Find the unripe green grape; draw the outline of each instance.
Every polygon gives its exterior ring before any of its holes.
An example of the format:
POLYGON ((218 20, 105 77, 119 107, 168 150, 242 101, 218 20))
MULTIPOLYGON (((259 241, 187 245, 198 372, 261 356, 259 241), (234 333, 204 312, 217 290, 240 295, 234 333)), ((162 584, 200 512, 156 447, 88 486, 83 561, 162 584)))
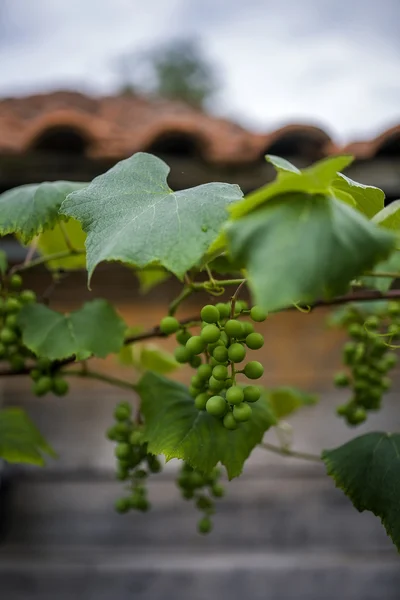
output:
POLYGON ((181 330, 177 332, 176 337, 177 342, 182 345, 185 345, 188 340, 191 336, 191 334, 189 331, 185 330, 181 330))
POLYGON ((131 451, 130 445, 127 443, 122 442, 122 443, 117 444, 114 451, 116 458, 119 459, 125 460, 129 458, 131 451))
POLYGON ((252 411, 251 407, 247 404, 243 402, 243 403, 240 404, 233 407, 233 415, 236 421, 240 422, 244 422, 247 421, 251 418, 252 412, 252 411))
POLYGON ((216 395, 209 398, 206 404, 206 411, 210 414, 216 417, 220 417, 224 415, 226 411, 227 406, 226 405, 225 399, 221 396, 216 395))
POLYGON ((362 339, 366 336, 366 332, 363 326, 357 323, 351 323, 348 328, 348 332, 349 336, 356 340, 361 339, 362 339))
POLYGON ((198 368, 202 363, 201 357, 199 356, 192 356, 192 357, 189 362, 190 365, 194 368, 198 368))
POLYGON ((200 317, 201 315, 201 319, 207 323, 214 323, 218 322, 220 318, 220 314, 218 309, 216 306, 210 305, 205 305, 201 310, 200 317))
POLYGON ((119 498, 115 503, 115 509, 117 513, 123 514, 129 511, 130 507, 131 507, 130 500, 129 498, 119 498))
POLYGON ((42 396, 46 394, 51 391, 52 385, 52 380, 50 377, 46 376, 41 376, 38 380, 34 382, 32 389, 35 395, 40 396, 42 396))
POLYGON ((368 365, 364 364, 359 364, 361 365, 356 365, 353 370, 353 373, 355 377, 362 378, 368 378, 370 371, 368 365))
POLYGON ((225 388, 227 389, 231 387, 232 387, 233 383, 233 380, 230 378, 229 378, 225 380, 225 388))
POLYGON ((198 521, 198 529, 199 533, 203 534, 207 534, 211 532, 212 528, 212 523, 209 517, 204 517, 198 521))
POLYGON ((142 443, 143 435, 141 431, 135 430, 130 434, 129 442, 132 446, 136 446, 141 444, 142 443))
POLYGON ((106 436, 109 440, 114 441, 118 440, 117 439, 117 433, 115 429, 115 426, 113 426, 106 430, 106 436))
POLYGON ((245 337, 253 333, 254 333, 254 327, 250 321, 243 321, 242 320, 241 325, 242 323, 243 337, 245 337))
POLYGON ((0 332, 0 341, 5 345, 9 345, 13 343, 17 340, 17 335, 14 330, 4 327, 0 332))
POLYGON ((243 370, 245 375, 250 379, 256 379, 261 378, 264 372, 264 369, 261 363, 257 361, 251 361, 245 365, 244 370, 243 370))
POLYGON ((367 414, 364 408, 360 407, 358 407, 351 416, 351 420, 352 424, 360 424, 366 421, 367 417, 367 414))
POLYGON ((203 486, 205 482, 204 483, 204 478, 200 473, 196 471, 192 471, 190 474, 189 479, 189 483, 190 487, 195 488, 199 488, 203 486))
POLYGON ((388 307, 388 312, 390 316, 399 316, 400 314, 400 303, 395 301, 391 301, 393 302, 389 302, 388 307))
POLYGON ((131 415, 131 407, 124 404, 119 404, 115 407, 114 412, 114 418, 118 421, 124 421, 129 419, 131 415))
POLYGON ((384 359, 387 369, 388 370, 392 369, 397 363, 397 355, 391 352, 387 354, 384 359))
POLYGON ((351 364, 356 352, 357 346, 358 345, 354 342, 346 342, 344 346, 343 347, 343 359, 345 363, 346 364, 351 364))
POLYGON ((204 495, 202 495, 197 498, 196 505, 196 507, 200 510, 205 511, 209 511, 214 508, 213 507, 214 503, 213 503, 212 499, 204 495))
POLYGON ((36 295, 34 291, 30 290, 26 289, 28 290, 23 290, 19 295, 19 300, 24 304, 32 303, 36 302, 36 295))
POLYGON ((336 409, 336 413, 340 416, 346 416, 349 410, 348 405, 349 404, 341 404, 343 405, 339 405, 336 409))
MULTIPOLYGON (((224 487, 220 484, 218 483, 214 483, 212 486, 211 491, 212 495, 217 498, 220 498, 224 496, 225 492, 224 487)), ((232 413, 227 413, 230 414, 232 413)))
POLYGON ((218 320, 221 320, 229 318, 230 314, 230 305, 225 303, 217 303, 215 307, 216 307, 219 313, 220 317, 218 320))
POLYGON ((210 324, 211 325, 206 325, 202 330, 200 336, 202 340, 208 344, 209 343, 214 343, 218 341, 221 335, 221 333, 219 329, 216 325, 210 324))
POLYGON ((392 380, 388 377, 383 377, 381 380, 381 387, 384 392, 388 391, 391 387, 392 383, 392 380))
POLYGON ((368 382, 362 379, 354 381, 353 385, 353 389, 357 392, 363 392, 368 390, 369 388, 370 387, 368 382))
POLYGON ((243 391, 244 395, 244 401, 247 402, 253 403, 258 401, 261 396, 261 392, 259 388, 255 386, 246 386, 243 391))
POLYGON ((8 314, 5 320, 5 326, 11 329, 17 329, 18 327, 18 318, 16 314, 8 314))
POLYGON ((220 364, 222 363, 220 363, 213 357, 211 357, 209 363, 212 367, 213 368, 218 365, 220 364))
POLYGON ((242 388, 237 386, 231 386, 226 392, 226 399, 228 403, 235 405, 239 405, 242 401, 243 403, 244 396, 244 392, 242 388))
POLYGON ((191 386, 193 386, 195 388, 200 388, 203 386, 204 380, 201 379, 198 375, 194 375, 191 379, 191 386))
POLYGON ((223 425, 227 430, 231 430, 232 431, 237 429, 238 428, 238 424, 233 415, 231 411, 230 411, 224 416, 223 421, 223 425))
POLYGON ((49 358, 43 357, 39 357, 36 364, 36 367, 42 371, 45 371, 51 368, 52 362, 49 358))
POLYGON ((124 422, 117 422, 114 427, 115 429, 116 434, 119 441, 126 441, 126 440, 130 433, 131 429, 130 425, 128 423, 124 422))
POLYGON ((9 287, 13 290, 19 290, 21 287, 23 282, 22 277, 18 274, 13 274, 10 279, 9 282, 9 287))
POLYGON ((382 374, 386 373, 389 370, 386 363, 384 359, 382 359, 380 360, 375 362, 374 365, 374 369, 378 372, 382 374))
POLYGON ((334 385, 337 387, 345 387, 349 385, 350 381, 350 380, 347 374, 342 372, 338 372, 334 377, 334 385))
POLYGON ((185 347, 189 352, 189 353, 193 355, 197 355, 203 352, 205 348, 206 344, 200 336, 192 336, 187 342, 185 347))
POLYGON ((212 391, 219 391, 225 388, 225 382, 220 380, 217 380, 215 377, 211 376, 208 383, 209 389, 212 391))
POLYGON ((391 324, 390 324, 387 330, 388 334, 394 338, 398 338, 400 334, 400 328, 398 324, 393 323, 391 324))
POLYGON ((194 493, 192 490, 188 489, 184 489, 182 492, 182 497, 187 500, 189 500, 193 499, 194 495, 194 493))
POLYGON ((9 362, 12 370, 16 372, 19 372, 23 370, 25 366, 25 362, 24 358, 20 355, 17 354, 10 357, 9 362))
POLYGON ((185 346, 179 346, 175 349, 174 354, 175 360, 181 364, 189 362, 192 357, 191 353, 188 350, 185 346))
POLYGON ((138 510, 142 512, 146 512, 150 509, 150 504, 148 500, 144 497, 143 496, 138 494, 134 494, 130 499, 130 505, 132 509, 138 510))
POLYGON ((208 394, 203 392, 203 393, 198 394, 195 399, 195 405, 198 410, 205 410, 206 408, 206 404, 209 398, 208 394))
POLYGON ((138 479, 146 479, 148 476, 148 474, 146 470, 142 469, 137 469, 135 473, 135 478, 138 479))
POLYGON ((212 373, 212 369, 211 365, 207 364, 202 364, 202 365, 198 367, 197 372, 198 377, 202 380, 207 380, 211 377, 212 373))
POLYGON ((8 297, 5 302, 5 307, 4 307, 6 314, 10 314, 18 312, 21 308, 21 304, 16 298, 12 297, 8 297))
POLYGON ((128 469, 119 467, 116 472, 116 478, 120 481, 125 481, 128 479, 129 475, 129 471, 128 469))
POLYGON ((248 309, 248 303, 244 300, 237 300, 235 304, 235 311, 237 312, 241 312, 248 309))
POLYGON ((245 342, 248 347, 253 350, 257 350, 261 348, 264 344, 264 338, 261 334, 257 333, 252 333, 248 335, 247 336, 245 342))
POLYGON ((181 327, 180 323, 179 322, 175 317, 171 316, 165 316, 161 321, 159 326, 162 333, 166 334, 164 335, 169 335, 174 333, 178 331, 181 327))
POLYGON ((214 350, 212 354, 213 358, 217 361, 221 363, 227 362, 228 360, 228 351, 226 347, 224 346, 219 346, 214 349, 214 350))
POLYGON ((245 358, 246 354, 246 350, 244 346, 240 343, 233 343, 228 349, 228 356, 231 361, 235 363, 239 363, 245 358))
POLYGON ((378 317, 374 315, 370 315, 366 320, 365 322, 365 326, 370 329, 377 329, 378 325, 379 327, 379 322, 380 322, 378 317))
POLYGON ((190 396, 194 398, 202 392, 202 389, 200 388, 198 388, 192 385, 190 385, 188 389, 190 396))
POLYGON ((234 319, 230 319, 225 323, 224 330, 226 334, 230 337, 237 338, 242 336, 243 330, 242 325, 240 321, 234 319))
POLYGON ((226 332, 222 330, 220 339, 219 341, 220 345, 223 345, 228 346, 230 342, 230 340, 226 332))
POLYGON ((162 469, 162 465, 160 461, 157 456, 149 454, 148 456, 147 454, 147 462, 151 473, 159 473, 162 469))
POLYGON ((216 341, 218 342, 213 343, 209 343, 207 346, 207 350, 210 355, 212 355, 214 351, 217 347, 225 347, 224 343, 220 340, 216 341))
POLYGON ((266 320, 267 316, 267 312, 262 309, 261 307, 257 306, 253 306, 250 311, 250 316, 253 321, 257 322, 261 322, 266 320))
POLYGON ((368 373, 368 374, 367 378, 370 383, 380 384, 382 380, 382 374, 372 369, 370 369, 368 373))
POLYGON ((215 379, 224 381, 228 376, 228 370, 226 366, 222 365, 218 365, 213 368, 212 375, 215 379))

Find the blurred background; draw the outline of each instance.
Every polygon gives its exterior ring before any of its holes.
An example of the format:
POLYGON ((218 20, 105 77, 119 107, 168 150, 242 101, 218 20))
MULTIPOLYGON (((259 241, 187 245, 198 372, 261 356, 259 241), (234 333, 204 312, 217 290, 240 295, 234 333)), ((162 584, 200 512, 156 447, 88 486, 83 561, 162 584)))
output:
MULTIPOLYGON (((288 0, 284 3, 263 0, 146 0, 69 0, 0 0, 0 192, 25 183, 63 179, 87 181, 139 150, 162 157, 171 168, 169 185, 177 190, 211 181, 238 183, 245 193, 272 179, 274 173, 263 157, 267 153, 281 155, 300 167, 327 156, 342 152, 354 154, 355 162, 345 173, 353 179, 383 188, 388 203, 400 197, 400 1, 288 0)), ((181 597, 280 600, 352 600, 399 599, 400 575, 398 556, 377 519, 369 514, 358 514, 319 466, 255 450, 241 478, 230 483, 215 516, 213 533, 207 538, 196 534, 196 509, 181 500, 174 481, 177 466, 173 462, 149 484, 153 510, 147 514, 115 515, 113 505, 123 486, 115 480, 113 445, 104 438, 115 404, 128 395, 102 385, 76 381, 68 398, 35 398, 23 377, 0 381, 0 404, 24 406, 60 455, 43 470, 3 467, 0 491, 0 599, 15 600, 60 598, 174 600, 181 597)), ((319 395, 319 405, 303 409, 291 419, 295 449, 318 453, 368 430, 396 430, 400 425, 398 402, 399 372, 383 410, 354 432, 335 416, 335 407, 348 398, 333 388, 332 375, 340 363, 342 334, 326 328, 327 312, 320 310, 308 315, 295 311, 269 319, 259 327, 268 342, 259 354, 265 366, 264 385, 292 385, 319 395)), ((50 306, 69 311, 94 295, 113 300, 130 326, 151 327, 165 315, 166 305, 179 291, 179 284, 170 279, 145 294, 132 270, 106 263, 95 272, 91 294, 87 289, 85 272, 73 271, 52 290, 50 306)), ((35 269, 24 277, 24 284, 41 294, 51 286, 51 275, 44 269, 35 269)), ((27 251, 11 236, 0 241, 14 263, 22 262, 27 251)), ((113 358, 96 362, 97 369, 126 376, 126 370, 113 358)), ((183 317, 197 311, 207 298, 198 296, 179 314, 183 317)), ((189 374, 182 368, 175 376, 185 382, 189 374)), ((174 341, 161 341, 162 348, 173 350, 174 341)), ((274 430, 265 439, 277 442, 274 430)))

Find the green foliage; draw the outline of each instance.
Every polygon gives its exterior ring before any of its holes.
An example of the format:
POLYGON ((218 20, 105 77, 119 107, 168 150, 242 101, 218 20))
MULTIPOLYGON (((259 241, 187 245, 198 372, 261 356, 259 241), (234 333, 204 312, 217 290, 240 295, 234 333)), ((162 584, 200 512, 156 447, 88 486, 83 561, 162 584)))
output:
POLYGON ((292 387, 284 386, 279 388, 269 389, 266 391, 266 395, 277 419, 282 419, 288 416, 305 406, 314 406, 318 401, 318 396, 313 395, 292 387))
POLYGON ((63 359, 74 355, 78 358, 86 358, 92 355, 104 358, 111 353, 118 352, 123 344, 126 328, 125 323, 108 302, 97 299, 85 304, 82 308, 67 315, 56 312, 41 304, 31 304, 23 307, 19 315, 19 322, 22 332, 23 343, 36 355, 48 358, 52 360, 63 359))
POLYGON ((333 478, 336 484, 350 499, 358 511, 369 510, 380 518, 388 534, 392 539, 398 550, 400 551, 400 514, 398 509, 400 494, 400 434, 393 434, 378 432, 373 432, 356 438, 345 444, 332 450, 325 450, 322 454, 322 458, 326 465, 328 474, 333 478))
POLYGON ((157 373, 166 374, 171 373, 181 366, 175 359, 173 355, 151 343, 145 344, 135 344, 131 346, 127 346, 123 348, 124 352, 123 357, 123 363, 131 365, 140 371, 145 371, 150 370, 157 373))
POLYGON ((211 472, 217 463, 221 462, 226 468, 230 479, 238 476, 242 471, 243 465, 253 449, 262 439, 265 432, 275 423, 275 419, 266 400, 262 397, 254 406, 252 418, 235 431, 228 431, 221 422, 204 411, 199 412, 194 405, 193 398, 189 395, 186 387, 155 374, 148 373, 139 381, 138 389, 141 399, 141 410, 145 418, 144 438, 148 443, 149 451, 155 454, 164 454, 167 460, 174 458, 184 459, 194 468, 206 474, 211 472))
POLYGON ((171 274, 162 267, 149 266, 151 267, 135 270, 135 274, 139 282, 140 288, 140 293, 145 294, 152 290, 153 288, 167 280, 171 277, 171 274))
POLYGON ((354 181, 341 173, 339 173, 332 183, 333 193, 339 199, 345 200, 344 194, 353 198, 355 207, 367 217, 370 219, 379 213, 383 208, 385 195, 383 191, 376 187, 364 185, 354 181))
POLYGON ((24 243, 28 242, 36 235, 54 226, 60 218, 58 212, 62 202, 70 192, 82 189, 88 184, 63 181, 47 182, 41 184, 25 185, 9 190, 0 195, 0 235, 15 233, 19 235, 24 243))
POLYGON ((42 466, 45 464, 43 453, 53 458, 57 457, 55 452, 42 436, 38 430, 24 411, 18 408, 8 408, 0 410, 0 457, 11 463, 18 463, 22 462, 35 465, 42 466))
MULTIPOLYGON (((42 256, 50 255, 69 250, 64 236, 67 235, 69 240, 74 248, 78 250, 83 250, 85 246, 86 235, 82 230, 80 223, 72 218, 67 221, 56 225, 53 229, 45 231, 39 235, 35 244, 38 251, 42 256)), ((81 269, 85 267, 86 262, 85 253, 78 254, 52 260, 47 263, 47 266, 52 269, 81 269)))
POLYGON ((328 196, 303 194, 288 194, 271 199, 265 206, 241 219, 232 221, 227 229, 229 245, 234 259, 241 259, 246 265, 250 285, 256 302, 269 311, 281 309, 293 304, 308 304, 320 298, 328 299, 347 290, 350 281, 363 271, 389 255, 395 244, 395 237, 370 223, 367 219, 344 203, 328 196))
POLYGON ((8 262, 6 253, 4 251, 0 250, 0 274, 3 275, 4 275, 6 271, 8 266, 8 262))
POLYGON ((78 219, 88 235, 86 244, 89 279, 97 265, 104 260, 118 260, 141 268, 156 262, 182 279, 186 271, 198 263, 218 234, 222 223, 227 219, 226 206, 242 197, 239 186, 219 183, 206 184, 187 190, 173 192, 167 184, 168 166, 158 158, 145 153, 138 153, 130 158, 120 162, 106 173, 98 177, 85 189, 69 195, 63 203, 61 213, 78 219))
MULTIPOLYGON (((372 276, 362 276, 361 281, 365 287, 375 289, 383 293, 387 291, 391 288, 394 281, 394 277, 376 277, 372 276)), ((387 259, 379 263, 374 267, 373 271, 377 272, 400 273, 400 250, 394 250, 387 259)))
POLYGON ((377 214, 375 214, 372 220, 375 223, 383 227, 393 230, 400 231, 400 200, 396 200, 380 210, 377 214))

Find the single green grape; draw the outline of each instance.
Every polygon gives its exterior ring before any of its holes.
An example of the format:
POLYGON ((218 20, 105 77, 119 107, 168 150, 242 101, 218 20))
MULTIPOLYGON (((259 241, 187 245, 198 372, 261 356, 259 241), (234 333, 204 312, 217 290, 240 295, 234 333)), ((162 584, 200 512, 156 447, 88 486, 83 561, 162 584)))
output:
POLYGON ((237 300, 235 304, 235 311, 240 312, 241 312, 248 309, 248 303, 244 300, 237 300))
POLYGON ((203 495, 202 495, 198 497, 196 502, 196 506, 199 510, 206 511, 213 509, 213 500, 207 496, 203 495))
POLYGON ((51 391, 52 385, 52 378, 48 376, 41 376, 38 380, 34 382, 32 389, 34 394, 38 396, 42 396, 46 394, 51 391))
POLYGON ((160 331, 166 335, 169 335, 174 333, 178 331, 181 327, 181 326, 179 322, 175 317, 171 316, 166 316, 161 320, 160 325, 160 331))
POLYGON ((121 514, 128 512, 131 506, 130 501, 130 500, 131 499, 123 497, 125 498, 119 498, 115 503, 115 511, 121 514))
POLYGON ((244 396, 244 392, 242 388, 238 386, 233 386, 226 390, 226 399, 228 403, 235 405, 239 405, 242 401, 243 403, 244 396))
POLYGON ((260 389, 256 386, 246 386, 243 391, 244 395, 244 401, 247 402, 253 403, 258 401, 261 395, 261 393, 260 389))
POLYGON ((392 380, 388 377, 383 377, 381 381, 381 387, 384 392, 388 391, 390 389, 392 384, 392 380))
POLYGON ((221 335, 221 333, 219 329, 216 325, 210 324, 211 325, 206 325, 202 330, 200 334, 201 339, 206 343, 208 344, 210 343, 214 343, 218 341, 221 335))
POLYGON ((212 355, 215 360, 221 363, 227 362, 228 360, 228 351, 226 347, 224 346, 217 346, 213 351, 212 355))
POLYGON ((334 377, 334 385, 337 387, 345 387, 349 385, 350 381, 350 380, 347 374, 342 372, 338 372, 334 377))
POLYGON ((13 274, 10 279, 9 282, 9 287, 13 290, 19 290, 21 287, 23 282, 22 277, 18 274, 13 274))
POLYGON ((240 362, 245 358, 246 354, 246 350, 243 344, 236 342, 238 343, 233 343, 228 349, 228 356, 231 361, 235 363, 239 363, 240 362))
POLYGON ((246 336, 246 344, 249 348, 253 350, 257 350, 261 348, 264 344, 264 338, 261 334, 257 333, 252 333, 246 336))
MULTIPOLYGON (((219 498, 223 497, 225 493, 224 487, 220 484, 218 483, 214 483, 211 488, 211 492, 214 497, 219 498)), ((230 414, 232 413, 227 413, 230 414)))
POLYGON ((374 315, 370 315, 366 320, 365 322, 365 326, 369 329, 377 329, 379 325, 380 321, 378 317, 374 315))
POLYGON ((343 405, 339 405, 336 409, 336 413, 340 416, 346 416, 349 410, 348 405, 349 404, 341 404, 343 405))
POLYGON ((192 385, 190 385, 188 389, 190 396, 192 396, 194 399, 198 395, 203 391, 201 388, 198 388, 192 385))
POLYGON ((224 415, 227 407, 225 399, 221 396, 216 395, 209 398, 206 404, 206 411, 213 416, 220 417, 224 415))
POLYGON ((17 299, 13 297, 8 297, 5 302, 4 311, 8 314, 14 313, 18 312, 21 308, 21 304, 18 299, 17 299))
POLYGON ((243 372, 249 379, 256 379, 261 378, 264 372, 264 369, 261 363, 257 361, 251 361, 245 365, 243 372))
POLYGON ((261 307, 257 306, 253 306, 250 311, 250 316, 253 321, 257 322, 261 322, 266 320, 267 316, 267 312, 262 309, 261 307))
POLYGON ((182 345, 185 345, 188 340, 191 336, 191 333, 188 331, 183 329, 177 332, 176 337, 177 342, 182 345))
POLYGON ((175 360, 181 364, 189 362, 192 357, 191 353, 188 350, 185 346, 179 346, 175 349, 174 354, 175 360))
POLYGON ((226 332, 224 331, 222 331, 221 334, 220 341, 219 339, 220 344, 227 346, 230 344, 230 340, 226 332))
POLYGON ((224 330, 225 332, 229 337, 238 338, 242 336, 243 330, 242 325, 240 321, 234 319, 230 319, 225 323, 224 330))
POLYGON ((400 326, 394 323, 393 323, 391 324, 390 324, 387 330, 388 334, 394 338, 398 338, 400 334, 400 326))
POLYGON ((212 375, 215 379, 224 381, 228 376, 228 370, 226 366, 222 365, 217 365, 213 368, 212 375))
POLYGON ((125 468, 119 467, 116 472, 116 478, 120 481, 125 481, 128 479, 129 475, 129 470, 125 468))
POLYGON ((367 417, 367 414, 364 408, 360 407, 358 407, 351 416, 351 420, 352 424, 360 424, 366 421, 367 417))
POLYGON ((249 321, 243 321, 242 320, 241 325, 242 323, 243 337, 246 337, 251 334, 254 333, 254 328, 253 324, 249 321))
POLYGON ((154 455, 150 454, 148 454, 146 458, 148 466, 152 474, 153 473, 159 473, 162 469, 162 465, 158 457, 154 455))
POLYGON ((231 430, 236 430, 238 428, 238 424, 233 415, 231 411, 230 411, 224 416, 223 420, 223 424, 226 429, 231 430))
POLYGON ((198 521, 198 529, 199 533, 203 534, 207 534, 211 532, 212 528, 212 522, 209 517, 204 517, 198 521))
POLYGON ((207 380, 211 377, 212 373, 212 366, 206 363, 198 367, 197 372, 198 377, 202 380, 207 380))
POLYGON ((240 422, 244 422, 247 421, 251 418, 252 411, 251 407, 247 404, 243 402, 242 403, 233 407, 233 415, 236 421, 240 422))
POLYGON ((200 315, 202 320, 210 324, 218 322, 220 318, 220 314, 218 309, 216 306, 212 305, 205 305, 201 310, 201 311, 200 315))
POLYGON ((217 320, 223 320, 229 318, 230 314, 230 305, 226 303, 217 303, 215 306, 217 309, 219 313, 220 318, 217 320))
POLYGON ((5 326, 11 329, 17 329, 18 327, 18 318, 16 314, 8 314, 6 318, 5 319, 5 326))
POLYGON ((129 458, 131 451, 130 445, 127 443, 122 442, 122 443, 117 444, 117 445, 114 452, 117 459, 123 459, 121 460, 127 459, 129 458))
POLYGON ((199 336, 192 336, 187 342, 185 348, 187 349, 189 353, 193 355, 197 355, 203 352, 205 348, 206 344, 203 339, 199 336))
POLYGON ((391 301, 393 302, 389 302, 388 307, 388 312, 391 317, 398 316, 400 315, 400 303, 395 301, 391 301))
POLYGON ((131 413, 132 411, 131 406, 127 406, 126 404, 118 404, 115 409, 114 412, 114 418, 118 421, 123 421, 127 420, 131 417, 131 413))
POLYGON ((14 330, 10 329, 11 328, 4 327, 0 332, 0 341, 5 345, 9 345, 17 341, 17 335, 14 330))
POLYGON ((195 488, 199 488, 203 486, 205 482, 204 483, 204 478, 200 473, 196 471, 192 471, 190 474, 189 481, 190 487, 195 488))
POLYGON ((39 370, 44 371, 45 371, 49 370, 52 364, 52 361, 48 358, 44 357, 40 357, 37 361, 36 366, 39 370))
POLYGON ((195 399, 195 405, 198 410, 205 410, 206 408, 206 404, 209 398, 208 394, 203 392, 203 393, 198 394, 195 399))
POLYGON ((367 364, 360 364, 360 365, 356 365, 353 369, 353 373, 355 377, 360 378, 368 378, 370 370, 367 364))
POLYGON ((348 328, 348 332, 349 336, 356 340, 365 338, 367 333, 363 326, 357 323, 351 323, 348 328))
POLYGON ((117 422, 114 427, 119 442, 120 441, 126 441, 130 433, 131 429, 130 425, 126 422, 117 422))
POLYGON ((15 354, 9 358, 9 362, 12 370, 15 372, 19 372, 23 370, 25 366, 25 362, 24 358, 20 355, 19 354, 15 354))
POLYGON ((134 430, 130 435, 129 441, 132 446, 136 446, 141 444, 143 439, 143 435, 141 431, 137 430, 134 430))
POLYGON ((140 494, 134 494, 130 499, 130 504, 131 508, 144 512, 148 511, 150 507, 150 504, 148 500, 140 494))
POLYGON ((201 357, 197 355, 196 356, 192 356, 189 362, 190 365, 194 368, 198 368, 202 363, 201 357))
POLYGON ((209 380, 208 385, 210 390, 213 391, 219 391, 225 388, 225 382, 217 379, 212 375, 209 380))
POLYGON ((19 295, 19 300, 24 304, 32 303, 36 302, 36 295, 34 291, 26 289, 26 290, 21 291, 19 295))

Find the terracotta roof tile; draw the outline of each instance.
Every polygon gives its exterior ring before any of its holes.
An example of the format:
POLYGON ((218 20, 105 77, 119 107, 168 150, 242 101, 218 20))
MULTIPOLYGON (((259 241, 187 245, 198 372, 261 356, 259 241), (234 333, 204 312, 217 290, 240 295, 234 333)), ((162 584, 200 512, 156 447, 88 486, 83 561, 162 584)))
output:
POLYGON ((400 145, 400 125, 395 126, 369 141, 351 143, 343 147, 338 146, 324 130, 309 124, 290 124, 265 134, 252 133, 232 122, 205 114, 182 103, 163 100, 150 100, 142 97, 122 95, 110 97, 94 98, 75 92, 60 91, 48 94, 36 95, 23 98, 8 98, 0 101, 0 153, 26 153, 32 149, 45 132, 62 128, 75 132, 84 142, 85 152, 89 157, 117 159, 128 156, 137 151, 150 149, 159 141, 172 135, 179 136, 191 143, 200 157, 209 162, 237 164, 258 161, 268 152, 280 154, 287 152, 302 155, 312 160, 340 152, 352 153, 359 159, 369 159, 400 145))

